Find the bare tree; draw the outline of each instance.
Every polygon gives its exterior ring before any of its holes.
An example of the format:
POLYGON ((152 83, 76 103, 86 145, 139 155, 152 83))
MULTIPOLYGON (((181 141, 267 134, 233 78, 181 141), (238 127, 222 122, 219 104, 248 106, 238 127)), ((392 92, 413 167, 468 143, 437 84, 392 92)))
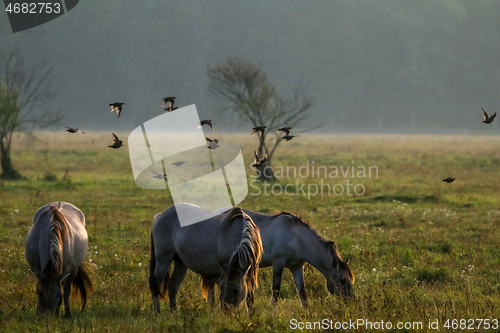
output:
MULTIPOLYGON (((266 130, 259 141, 258 154, 260 156, 267 154, 266 166, 271 166, 272 157, 282 141, 281 136, 276 130, 281 126, 294 127, 307 117, 307 111, 312 105, 312 99, 305 94, 307 85, 299 82, 289 97, 283 97, 277 94, 275 87, 268 81, 267 76, 259 67, 250 61, 243 59, 230 57, 224 62, 212 66, 207 66, 207 73, 209 81, 209 92, 224 105, 221 111, 222 113, 231 112, 238 115, 241 119, 245 119, 251 122, 253 126, 267 126, 266 130), (275 134, 267 141, 269 133, 275 134)), ((261 179, 275 178, 269 167, 265 173, 261 173, 261 179)))
POLYGON ((41 106, 55 96, 51 91, 51 86, 49 80, 52 69, 47 59, 41 59, 34 62, 30 65, 26 64, 17 46, 9 53, 0 52, 0 165, 2 170, 1 179, 18 179, 23 177, 13 168, 11 157, 11 146, 14 132, 23 132, 32 136, 34 128, 45 128, 60 121, 61 115, 48 111, 41 111, 41 106))

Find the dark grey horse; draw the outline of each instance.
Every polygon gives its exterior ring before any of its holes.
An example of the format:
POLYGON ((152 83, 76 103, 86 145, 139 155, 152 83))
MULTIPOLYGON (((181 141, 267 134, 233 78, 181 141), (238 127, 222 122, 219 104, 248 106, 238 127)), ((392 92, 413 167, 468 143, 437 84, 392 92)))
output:
POLYGON ((84 263, 84 259, 87 252, 88 238, 85 228, 85 219, 83 214, 78 208, 71 204, 63 202, 54 202, 45 205, 36 212, 33 224, 26 237, 25 256, 31 268, 37 279, 37 290, 38 298, 37 313, 47 312, 58 316, 60 306, 64 298, 65 317, 70 317, 70 297, 72 285, 79 291, 82 301, 82 311, 86 305, 87 291, 92 290, 92 284, 86 269, 88 263, 84 263))
MULTIPOLYGON (((307 262, 320 271, 326 279, 328 291, 333 294, 340 294, 348 299, 352 294, 352 286, 354 282, 354 275, 348 265, 349 260, 342 260, 335 242, 325 239, 310 225, 304 222, 300 218, 288 213, 283 213, 271 215, 244 210, 252 219, 259 228, 261 235, 264 251, 259 267, 267 267, 272 266, 273 272, 272 299, 272 305, 276 304, 281 285, 282 273, 286 267, 291 271, 302 306, 307 306, 307 299, 303 275, 303 266, 307 262)), ((213 301, 215 283, 210 277, 202 276, 204 295, 208 294, 209 302, 213 301)), ((214 213, 220 213, 231 209, 227 207, 215 211, 214 213)), ((223 214, 214 219, 222 219, 223 214)))
POLYGON ((228 212, 202 222, 181 227, 176 210, 184 208, 205 211, 197 206, 187 204, 178 204, 169 208, 155 217, 151 235, 151 251, 149 284, 152 295, 154 311, 159 312, 160 308, 159 298, 164 297, 168 290, 170 309, 176 309, 176 295, 180 285, 189 269, 210 279, 217 279, 221 292, 221 305, 237 306, 247 296, 247 306, 251 311, 253 303, 253 289, 257 282, 258 269, 262 254, 262 245, 259 230, 250 217, 244 214, 240 208, 233 208, 228 212), (170 277, 169 269, 173 260, 174 269, 170 277))

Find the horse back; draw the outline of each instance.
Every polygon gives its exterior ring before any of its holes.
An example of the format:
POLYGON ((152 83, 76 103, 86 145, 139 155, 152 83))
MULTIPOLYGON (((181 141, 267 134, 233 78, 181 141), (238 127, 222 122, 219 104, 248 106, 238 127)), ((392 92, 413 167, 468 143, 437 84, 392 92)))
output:
POLYGON ((307 245, 306 243, 310 241, 316 242, 315 237, 310 237, 309 232, 307 232, 301 224, 294 221, 294 217, 286 214, 277 216, 255 212, 248 210, 243 211, 249 215, 260 230, 264 253, 259 267, 267 267, 272 266, 275 260, 281 260, 289 264, 302 261, 303 254, 307 245))
POLYGON ((47 204, 43 206, 36 212, 34 217, 33 224, 39 223, 40 221, 45 222, 47 216, 50 223, 50 214, 49 216, 51 206, 55 206, 66 218, 71 224, 76 226, 80 224, 85 227, 85 219, 84 215, 80 209, 70 203, 64 202, 53 202, 47 204))
MULTIPOLYGON (((230 257, 235 251, 240 241, 243 228, 242 223, 236 222, 232 218, 229 222, 225 220, 226 214, 218 215, 201 222, 182 227, 180 225, 174 204, 155 218, 152 230, 156 258, 161 258, 173 253, 187 266, 195 272, 207 276, 220 276, 220 270, 219 262, 228 262, 230 257)), ((240 218, 235 220, 243 220, 240 218)))
POLYGON ((84 259, 88 248, 88 236, 85 227, 85 219, 83 213, 75 206, 69 203, 63 202, 53 202, 45 205, 38 210, 35 215, 32 226, 28 232, 25 245, 25 253, 27 261, 35 272, 42 272, 49 260, 49 247, 51 216, 50 208, 53 206, 58 209, 60 213, 64 216, 67 232, 63 240, 63 268, 65 272, 76 268, 80 266, 84 259))

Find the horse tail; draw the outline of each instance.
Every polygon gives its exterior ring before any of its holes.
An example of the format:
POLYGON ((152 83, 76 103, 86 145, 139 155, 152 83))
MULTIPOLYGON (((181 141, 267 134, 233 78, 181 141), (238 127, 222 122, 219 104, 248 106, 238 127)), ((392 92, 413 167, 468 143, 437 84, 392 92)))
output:
POLYGON ((76 276, 72 283, 73 290, 74 292, 73 296, 76 297, 79 295, 82 302, 82 306, 81 310, 83 311, 85 307, 87 299, 88 292, 92 292, 93 289, 92 282, 88 273, 91 268, 91 264, 89 262, 85 262, 78 267, 76 276))
POLYGON ((149 268, 150 266, 150 272, 149 281, 150 291, 154 294, 159 295, 163 299, 166 295, 168 286, 168 282, 170 278, 170 267, 167 271, 163 282, 161 288, 160 286, 154 277, 154 273, 156 268, 156 261, 155 248, 153 234, 151 231, 151 248, 150 263, 149 268))
POLYGON ((63 240, 68 238, 68 221, 64 216, 59 210, 55 204, 51 204, 49 212, 50 216, 50 227, 49 231, 50 235, 49 242, 49 257, 53 264, 54 269, 56 274, 62 274, 63 268, 63 240))

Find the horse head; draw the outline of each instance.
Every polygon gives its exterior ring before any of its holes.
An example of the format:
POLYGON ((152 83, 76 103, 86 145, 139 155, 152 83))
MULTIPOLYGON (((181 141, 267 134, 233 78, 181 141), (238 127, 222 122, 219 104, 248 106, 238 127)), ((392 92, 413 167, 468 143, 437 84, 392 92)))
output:
POLYGON ((250 264, 243 268, 238 262, 237 253, 231 258, 229 266, 227 266, 220 262, 219 263, 221 270, 221 276, 219 280, 221 306, 227 309, 231 307, 236 307, 246 298, 248 290, 247 285, 247 274, 250 268, 250 264))
POLYGON ((248 293, 247 304, 250 310, 253 304, 254 289, 257 285, 258 268, 262 257, 263 249, 259 228, 255 224, 252 219, 239 208, 235 208, 228 213, 226 220, 232 222, 238 217, 242 217, 242 231, 240 244, 237 246, 236 250, 230 258, 227 266, 219 262, 221 273, 219 281, 219 285, 221 292, 221 301, 222 307, 234 306, 238 306, 241 301, 246 298, 248 293))
POLYGON ((342 295, 346 300, 353 296, 353 290, 354 276, 351 270, 348 265, 349 259, 345 261, 339 258, 334 258, 332 264, 328 271, 326 275, 327 281, 327 287, 331 294, 342 295))
POLYGON ((60 306, 63 298, 63 283, 70 273, 64 274, 57 274, 53 268, 53 264, 50 260, 42 273, 38 273, 34 272, 37 279, 37 284, 36 289, 38 297, 37 309, 37 313, 47 313, 58 316, 60 306))

